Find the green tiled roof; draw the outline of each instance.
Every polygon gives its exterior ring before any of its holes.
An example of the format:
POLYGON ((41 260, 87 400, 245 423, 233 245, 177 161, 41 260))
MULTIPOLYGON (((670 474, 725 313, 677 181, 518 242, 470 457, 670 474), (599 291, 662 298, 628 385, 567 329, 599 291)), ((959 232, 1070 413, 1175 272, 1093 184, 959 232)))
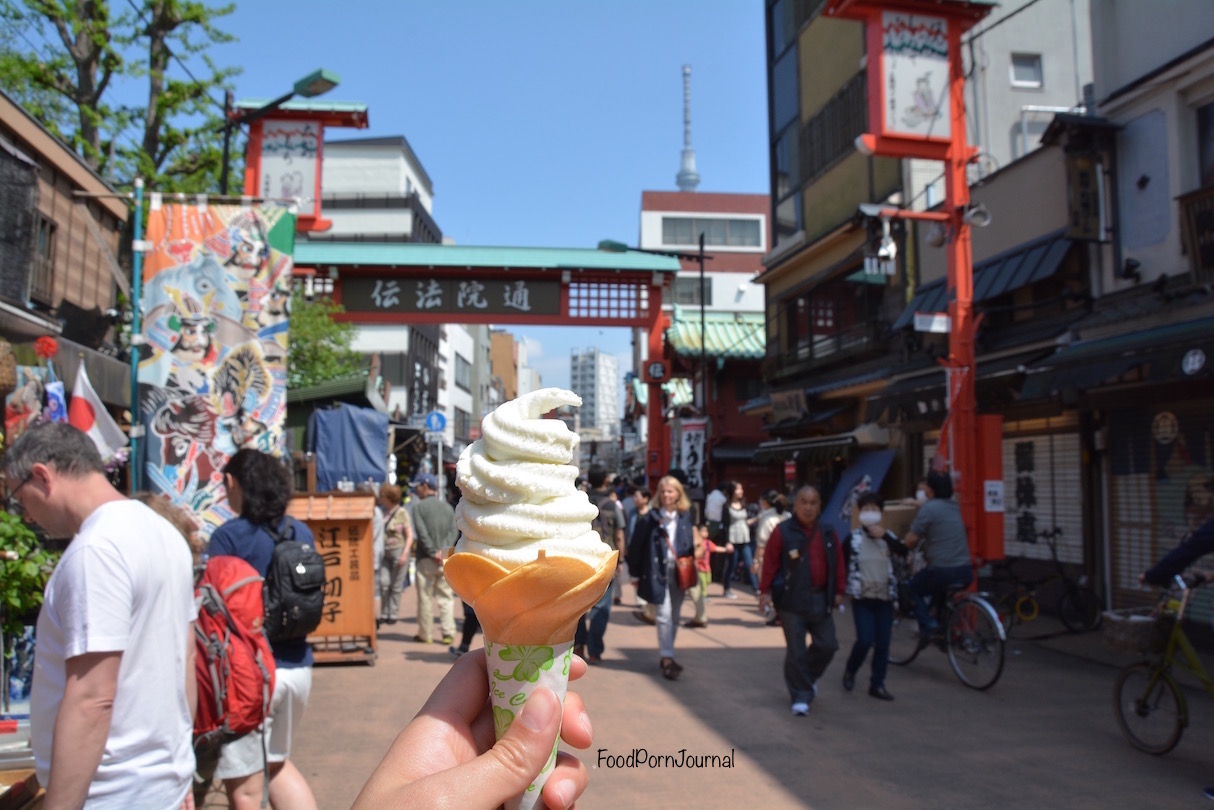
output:
MULTIPOLYGON (((318 101, 310 99, 289 100, 276 108, 287 111, 366 113, 367 107, 366 103, 352 102, 318 101)), ((258 110, 273 100, 272 99, 242 99, 236 102, 235 108, 239 109, 258 110)))
MULTIPOLYGON (((692 381, 688 378, 677 378, 667 382, 662 385, 663 390, 670 396, 669 407, 681 407, 692 403, 693 399, 692 381)), ((649 385, 637 377, 632 382, 635 403, 647 408, 649 385)))
MULTIPOLYGON (((746 359, 761 360, 765 354, 765 315, 761 313, 750 313, 710 311, 704 314, 704 345, 706 354, 715 358, 746 359)), ((673 321, 666 334, 669 344, 679 356, 699 358, 701 351, 701 328, 700 313, 698 309, 675 306, 673 321)))
POLYGON ((619 253, 589 249, 466 246, 417 243, 377 243, 298 240, 295 246, 294 261, 301 266, 345 265, 415 267, 503 268, 510 269, 623 270, 674 273, 680 268, 679 259, 631 251, 619 253))

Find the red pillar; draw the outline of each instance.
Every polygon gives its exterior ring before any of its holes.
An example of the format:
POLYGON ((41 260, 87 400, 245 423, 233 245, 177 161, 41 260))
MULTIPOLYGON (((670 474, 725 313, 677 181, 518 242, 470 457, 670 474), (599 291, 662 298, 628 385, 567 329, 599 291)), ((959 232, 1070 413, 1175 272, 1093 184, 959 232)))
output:
POLYGON ((947 256, 951 327, 949 348, 950 390, 950 417, 946 426, 952 435, 944 437, 953 460, 952 469, 956 475, 961 512, 973 553, 979 546, 979 510, 982 496, 976 449, 977 437, 974 382, 975 374, 972 251, 970 227, 964 216, 970 202, 966 168, 974 150, 967 145, 964 95, 965 78, 961 57, 961 25, 949 25, 949 47, 951 139, 945 169, 945 205, 951 219, 950 227, 951 237, 947 256))
MULTIPOLYGON (((655 486, 659 478, 670 470, 670 444, 667 433, 662 404, 662 383, 651 378, 648 383, 647 423, 648 427, 647 453, 645 466, 648 477, 648 484, 651 488, 655 486)), ((664 341, 665 319, 662 314, 660 288, 652 288, 650 295, 651 318, 649 331, 648 356, 651 361, 662 359, 664 351, 664 341)))

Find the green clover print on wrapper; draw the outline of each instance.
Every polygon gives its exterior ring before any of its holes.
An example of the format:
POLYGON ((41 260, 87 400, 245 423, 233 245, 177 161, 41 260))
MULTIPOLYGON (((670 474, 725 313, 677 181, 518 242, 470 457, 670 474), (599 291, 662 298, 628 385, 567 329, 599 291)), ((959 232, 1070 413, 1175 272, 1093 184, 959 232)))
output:
POLYGON ((514 712, 503 707, 493 706, 493 713, 496 739, 501 739, 507 732, 514 718, 514 712))
POLYGON ((533 683, 538 682, 540 670, 550 670, 554 662, 553 648, 549 646, 507 645, 502 647, 499 657, 504 661, 518 661, 511 674, 504 674, 495 668, 493 675, 497 679, 523 681, 533 683))

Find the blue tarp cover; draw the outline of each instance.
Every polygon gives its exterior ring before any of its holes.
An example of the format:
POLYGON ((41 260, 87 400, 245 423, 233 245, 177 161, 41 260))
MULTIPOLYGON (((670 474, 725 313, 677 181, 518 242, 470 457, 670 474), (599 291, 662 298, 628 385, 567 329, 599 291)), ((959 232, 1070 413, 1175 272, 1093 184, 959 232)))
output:
POLYGON ((822 515, 822 521, 833 526, 838 536, 842 538, 850 534, 852 509, 857 499, 867 491, 878 492, 892 462, 894 455, 894 450, 879 450, 858 453, 853 456, 847 468, 842 474, 822 515))
POLYGON ((333 409, 315 410, 309 421, 309 432, 312 437, 316 463, 317 487, 320 492, 337 489, 337 482, 345 478, 356 483, 364 482, 369 478, 378 483, 385 481, 388 453, 388 416, 375 410, 342 403, 333 409))

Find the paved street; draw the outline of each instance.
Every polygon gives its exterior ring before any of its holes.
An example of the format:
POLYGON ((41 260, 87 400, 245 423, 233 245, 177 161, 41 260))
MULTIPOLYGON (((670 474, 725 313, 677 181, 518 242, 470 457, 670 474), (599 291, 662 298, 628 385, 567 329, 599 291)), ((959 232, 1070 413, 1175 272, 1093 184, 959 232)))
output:
MULTIPOLYGON (((642 747, 652 754, 733 754, 733 769, 594 769, 581 808, 717 807, 908 808, 919 807, 1206 807, 1199 790, 1214 781, 1209 752, 1214 748, 1214 710, 1202 692, 1190 691, 1193 722, 1176 751, 1161 759, 1138 753, 1123 741, 1113 717, 1110 694, 1120 657, 1103 651, 1098 634, 1011 643, 1004 676, 988 694, 962 688, 940 652, 931 648, 907 669, 892 668, 887 686, 897 699, 887 705, 866 695, 867 667, 850 695, 840 685, 843 651, 831 665, 810 718, 791 718, 780 674, 783 649, 780 630, 763 626, 752 599, 743 593, 737 602, 711 599, 709 630, 680 630, 676 648, 686 671, 679 682, 666 682, 658 674, 655 629, 635 621, 627 604, 613 612, 605 663, 577 684, 595 722, 595 746, 617 756, 642 747)), ((297 741, 297 763, 310 779, 322 809, 347 807, 401 726, 407 723, 452 662, 446 649, 412 643, 415 625, 409 620, 384 630, 378 665, 317 667, 311 704, 297 741)), ((1015 630, 1020 637, 1047 635, 1057 627, 1045 619, 1015 630)), ((850 613, 837 622, 844 652, 853 638, 850 613)), ((404 601, 411 617, 415 600, 411 589, 404 601)), ((581 756, 592 769, 597 755, 591 750, 581 756)))

